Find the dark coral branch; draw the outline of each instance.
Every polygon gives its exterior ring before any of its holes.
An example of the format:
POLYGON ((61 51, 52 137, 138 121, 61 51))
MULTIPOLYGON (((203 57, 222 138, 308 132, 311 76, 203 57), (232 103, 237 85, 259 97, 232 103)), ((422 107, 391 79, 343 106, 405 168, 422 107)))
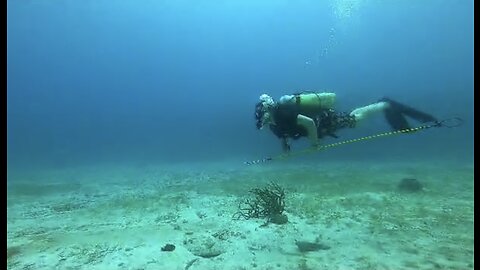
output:
POLYGON ((269 218, 273 215, 279 215, 283 213, 285 206, 285 193, 284 189, 277 184, 272 182, 265 187, 261 188, 254 188, 249 191, 253 196, 253 198, 248 198, 241 202, 240 202, 238 207, 239 211, 234 214, 233 218, 237 220, 241 218, 247 219, 256 218, 269 218))

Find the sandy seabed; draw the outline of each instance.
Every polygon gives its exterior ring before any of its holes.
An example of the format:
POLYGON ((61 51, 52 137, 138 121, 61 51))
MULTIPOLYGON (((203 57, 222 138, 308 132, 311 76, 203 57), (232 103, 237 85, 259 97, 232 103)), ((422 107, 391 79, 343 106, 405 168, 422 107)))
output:
POLYGON ((130 166, 106 166, 84 167, 9 174, 7 197, 7 269, 191 269, 266 269, 474 269, 474 216, 473 163, 423 162, 369 162, 365 161, 298 164, 285 162, 248 166, 226 162, 222 163, 130 166), (285 213, 289 221, 285 224, 266 224, 265 219, 233 219, 240 202, 249 196, 252 188, 265 186, 272 181, 286 189, 285 213), (398 186, 403 178, 415 178, 424 186, 420 192, 401 191, 398 186), (327 248, 306 252, 298 249, 297 240, 320 244, 327 248), (166 244, 175 245, 174 251, 161 251, 166 244))

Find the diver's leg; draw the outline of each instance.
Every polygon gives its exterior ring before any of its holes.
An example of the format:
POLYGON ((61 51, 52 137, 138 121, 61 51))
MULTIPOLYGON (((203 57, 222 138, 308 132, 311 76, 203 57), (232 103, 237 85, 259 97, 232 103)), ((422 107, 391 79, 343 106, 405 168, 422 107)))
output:
POLYGON ((362 107, 353 110, 350 114, 351 115, 355 116, 356 122, 360 122, 378 113, 384 113, 387 121, 393 130, 400 130, 409 128, 408 122, 399 110, 398 110, 388 102, 384 101, 379 102, 362 107))
POLYGON ((362 121, 367 118, 368 118, 372 115, 376 114, 380 112, 384 112, 386 109, 390 107, 389 103, 382 101, 377 103, 372 104, 362 107, 354 109, 350 114, 350 115, 355 116, 356 121, 358 122, 362 121))
POLYGON ((354 115, 357 122, 365 119, 378 112, 384 112, 387 121, 392 128, 392 129, 397 130, 408 129, 410 127, 405 117, 406 116, 410 117, 418 121, 423 123, 428 122, 434 122, 438 120, 433 116, 403 104, 397 102, 387 98, 382 98, 379 102, 356 109, 351 112, 350 115, 354 115))

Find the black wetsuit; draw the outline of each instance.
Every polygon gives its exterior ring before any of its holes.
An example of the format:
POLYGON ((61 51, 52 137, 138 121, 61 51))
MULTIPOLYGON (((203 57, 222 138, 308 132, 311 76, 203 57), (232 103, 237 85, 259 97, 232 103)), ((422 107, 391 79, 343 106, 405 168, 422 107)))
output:
POLYGON ((339 129, 348 127, 352 129, 355 125, 355 117, 350 115, 347 113, 338 113, 331 109, 319 109, 315 111, 308 111, 302 110, 298 104, 292 103, 287 103, 283 104, 277 104, 274 108, 272 114, 275 124, 270 124, 271 131, 279 138, 289 138, 296 139, 308 136, 307 130, 303 127, 297 124, 297 118, 299 114, 309 117, 316 123, 318 138, 322 138, 326 136, 338 137, 334 133, 339 129))

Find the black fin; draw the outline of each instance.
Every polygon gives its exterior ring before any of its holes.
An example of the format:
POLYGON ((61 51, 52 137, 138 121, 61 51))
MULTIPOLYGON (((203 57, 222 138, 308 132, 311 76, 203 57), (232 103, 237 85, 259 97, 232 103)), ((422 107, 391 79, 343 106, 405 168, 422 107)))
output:
POLYGON ((409 129, 410 127, 407 121, 403 115, 400 112, 393 108, 387 108, 385 111, 385 116, 389 124, 393 130, 398 130, 409 129))
POLYGON ((429 114, 420 111, 411 107, 392 100, 388 98, 384 98, 379 101, 383 101, 389 103, 391 107, 391 109, 414 119, 418 121, 423 123, 430 122, 436 122, 437 120, 435 117, 429 114))

